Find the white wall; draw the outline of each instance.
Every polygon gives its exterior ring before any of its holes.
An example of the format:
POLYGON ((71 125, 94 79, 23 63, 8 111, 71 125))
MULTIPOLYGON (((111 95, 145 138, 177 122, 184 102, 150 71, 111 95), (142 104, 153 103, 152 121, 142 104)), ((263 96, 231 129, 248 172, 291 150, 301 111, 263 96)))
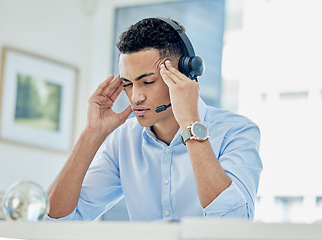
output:
MULTIPOLYGON (((77 91, 75 125, 75 137, 78 135, 84 124, 87 98, 90 75, 89 65, 91 60, 93 17, 87 16, 82 8, 81 1, 77 0, 65 1, 61 0, 55 1, 29 0, 0 0, 0 47, 9 46, 24 50, 74 65, 79 69, 79 74, 77 91)), ((61 153, 0 141, 0 192, 4 190, 17 181, 24 180, 32 180, 37 182, 45 188, 47 188, 54 177, 58 172, 67 158, 68 153, 61 153)))
MULTIPOLYGON (((321 69, 322 43, 321 13, 322 2, 317 0, 243 0, 241 29, 228 29, 224 37, 225 43, 223 51, 223 86, 227 87, 224 91, 224 105, 250 118, 259 125, 261 132, 261 142, 260 151, 264 168, 261 176, 255 215, 255 221, 273 222, 321 222, 322 216, 322 206, 321 202, 322 190, 321 186, 322 152, 321 147, 322 125, 322 73, 321 69)), ((227 0, 235 5, 237 0, 227 0)))
MULTIPOLYGON (((112 42, 113 38, 114 16, 114 8, 118 6, 157 2, 161 1, 149 0, 139 0, 135 1, 123 0, 57 0, 53 1, 47 0, 0 0, 0 49, 4 46, 10 46, 73 65, 79 69, 76 104, 76 113, 74 119, 75 128, 73 143, 76 141, 86 123, 87 100, 97 85, 109 75, 113 48, 112 42)), ((5 191, 9 186, 18 181, 25 180, 35 181, 47 189, 67 160, 69 153, 61 153, 7 142, 0 139, 0 193, 5 191)))
POLYGON ((262 133, 261 154, 264 164, 264 168, 261 180, 260 194, 278 196, 322 196, 321 178, 322 156, 321 146, 322 126, 322 74, 321 67, 322 45, 322 32, 321 28, 322 16, 320 12, 322 2, 318 0, 273 0, 269 1, 263 0, 245 0, 243 24, 244 44, 243 60, 242 64, 243 70, 240 86, 239 109, 240 113, 247 115, 259 124, 262 133), (282 98, 281 93, 296 93, 304 91, 308 93, 308 97, 294 97, 282 98))

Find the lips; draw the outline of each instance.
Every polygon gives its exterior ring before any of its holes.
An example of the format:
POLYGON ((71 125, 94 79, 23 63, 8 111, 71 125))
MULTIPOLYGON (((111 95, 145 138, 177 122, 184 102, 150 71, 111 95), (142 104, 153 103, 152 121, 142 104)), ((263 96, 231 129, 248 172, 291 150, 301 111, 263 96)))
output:
POLYGON ((139 107, 135 107, 134 106, 133 111, 135 114, 135 115, 140 116, 144 116, 146 112, 150 110, 149 108, 139 107))

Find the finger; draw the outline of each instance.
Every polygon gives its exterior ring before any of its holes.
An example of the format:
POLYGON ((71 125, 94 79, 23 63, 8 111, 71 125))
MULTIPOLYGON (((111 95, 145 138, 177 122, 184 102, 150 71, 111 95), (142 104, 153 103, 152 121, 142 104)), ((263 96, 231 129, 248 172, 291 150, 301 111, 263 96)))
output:
POLYGON ((128 105, 120 114, 119 112, 119 117, 122 123, 124 123, 131 113, 132 111, 131 105, 128 105))
POLYGON ((180 79, 186 76, 180 76, 180 77, 176 74, 180 73, 179 71, 175 72, 174 73, 175 68, 167 66, 165 66, 165 70, 167 74, 172 80, 173 81, 176 83, 179 83, 183 81, 180 79))
POLYGON ((169 87, 173 87, 171 86, 175 85, 175 83, 171 77, 169 76, 167 72, 168 72, 165 68, 165 67, 162 63, 160 67, 161 68, 160 70, 160 74, 162 78, 167 85, 169 87))
POLYGON ((103 91, 109 82, 113 80, 114 76, 115 75, 111 75, 99 85, 93 94, 94 95, 100 95, 103 91))
POLYGON ((173 66, 170 61, 171 60, 167 60, 166 59, 165 64, 167 71, 169 71, 168 75, 170 75, 170 77, 174 78, 174 82, 175 80, 176 82, 182 80, 180 81, 184 80, 189 79, 188 77, 175 68, 173 66))
POLYGON ((115 101, 118 97, 122 91, 123 89, 123 85, 121 84, 115 89, 114 93, 112 93, 110 97, 109 97, 114 104, 115 101))
POLYGON ((103 90, 101 94, 107 96, 109 96, 109 98, 122 83, 120 79, 119 74, 118 76, 107 84, 103 90))

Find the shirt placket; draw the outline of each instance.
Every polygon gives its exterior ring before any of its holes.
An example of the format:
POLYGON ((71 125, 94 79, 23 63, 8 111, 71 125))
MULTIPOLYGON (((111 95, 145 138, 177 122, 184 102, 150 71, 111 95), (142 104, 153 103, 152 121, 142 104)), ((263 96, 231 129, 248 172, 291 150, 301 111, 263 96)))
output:
POLYGON ((168 147, 164 149, 162 155, 161 168, 162 180, 161 178, 162 194, 161 198, 162 208, 162 213, 163 219, 172 219, 173 213, 172 213, 170 188, 171 186, 171 177, 170 170, 171 172, 172 154, 172 149, 168 147))

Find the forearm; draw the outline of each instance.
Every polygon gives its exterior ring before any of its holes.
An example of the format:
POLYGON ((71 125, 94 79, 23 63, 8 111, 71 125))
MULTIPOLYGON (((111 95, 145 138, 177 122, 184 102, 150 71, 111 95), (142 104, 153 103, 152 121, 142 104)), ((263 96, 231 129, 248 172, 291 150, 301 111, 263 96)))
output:
POLYGON ((66 216, 72 212, 76 208, 78 201, 83 180, 88 169, 98 149, 103 142, 105 138, 105 136, 94 134, 89 130, 85 129, 82 133, 71 155, 60 173, 49 189, 48 192, 48 196, 50 204, 50 211, 48 215, 53 218, 58 218, 66 216))
MULTIPOLYGON (((194 173, 199 199, 202 206, 206 207, 218 196, 226 189, 229 187, 232 181, 222 168, 218 161, 208 140, 201 142, 194 140, 186 140, 186 145, 189 155, 194 173)), ((160 68, 160 73, 164 81, 169 88, 173 114, 183 133, 193 122, 200 121, 198 108, 199 102, 199 83, 193 81, 173 67, 169 60, 165 60, 165 64, 161 64, 160 68)))
POLYGON ((198 194, 201 205, 205 208, 226 189, 230 186, 231 182, 230 178, 223 169, 214 153, 210 144, 209 140, 204 141, 200 142, 193 140, 187 140, 186 144, 190 159, 193 168, 198 194))

